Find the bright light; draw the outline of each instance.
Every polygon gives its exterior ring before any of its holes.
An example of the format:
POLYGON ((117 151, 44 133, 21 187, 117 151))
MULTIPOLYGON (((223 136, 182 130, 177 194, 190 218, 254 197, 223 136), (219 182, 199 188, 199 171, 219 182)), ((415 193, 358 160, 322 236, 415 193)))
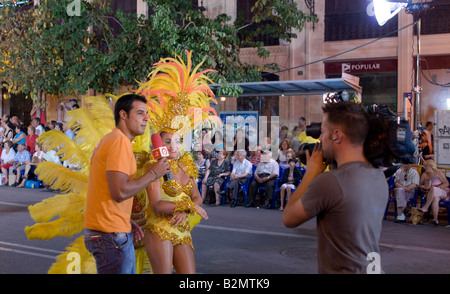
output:
POLYGON ((403 8, 407 6, 407 3, 399 2, 392 3, 385 0, 373 0, 375 16, 380 26, 384 25, 388 20, 394 16, 403 8))
POLYGON ((449 109, 450 111, 450 98, 447 98, 446 101, 448 111, 449 109))

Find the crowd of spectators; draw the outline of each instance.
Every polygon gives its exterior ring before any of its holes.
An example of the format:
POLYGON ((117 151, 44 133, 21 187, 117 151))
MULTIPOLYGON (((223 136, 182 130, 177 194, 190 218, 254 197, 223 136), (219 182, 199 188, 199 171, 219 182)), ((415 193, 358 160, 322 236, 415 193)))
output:
MULTIPOLYGON (((1 170, 0 181, 0 185, 7 185, 20 188, 25 187, 27 180, 36 179, 34 171, 39 163, 43 161, 50 161, 70 167, 68 162, 61 162, 60 158, 56 155, 56 150, 46 150, 39 142, 39 137, 47 131, 56 130, 63 132, 74 141, 74 132, 69 128, 67 128, 67 122, 58 122, 54 120, 46 122, 44 116, 42 119, 36 116, 35 107, 30 114, 31 123, 27 126, 16 116, 11 116, 4 114, 1 119, 0 126, 0 166, 1 170)), ((73 103, 71 109, 79 108, 78 104, 73 103)))
POLYGON ((278 209, 282 210, 289 198, 300 182, 304 171, 304 166, 299 160, 302 144, 318 141, 305 135, 306 121, 302 116, 297 125, 291 131, 285 126, 281 126, 278 139, 274 142, 278 145, 271 145, 271 137, 265 137, 257 146, 252 146, 242 129, 237 129, 233 140, 228 143, 220 132, 211 133, 208 129, 202 129, 200 143, 194 144, 192 152, 199 170, 199 177, 198 182, 203 200, 208 202, 208 192, 214 192, 214 198, 210 203, 221 206, 223 195, 229 202, 231 207, 238 206, 242 199, 239 195, 244 193, 247 197, 246 207, 256 207, 274 208, 273 203, 282 203, 278 209), (273 197, 280 197, 280 201, 274 201, 273 197), (273 153, 274 146, 278 149, 273 153), (232 145, 232 150, 226 147, 232 145))

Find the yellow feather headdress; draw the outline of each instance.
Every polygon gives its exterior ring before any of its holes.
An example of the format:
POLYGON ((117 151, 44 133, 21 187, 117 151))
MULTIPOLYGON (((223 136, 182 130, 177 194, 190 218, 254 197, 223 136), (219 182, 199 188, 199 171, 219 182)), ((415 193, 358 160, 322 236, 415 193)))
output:
POLYGON ((197 72, 204 60, 193 69, 191 60, 192 52, 186 51, 187 59, 186 64, 180 56, 176 58, 166 58, 155 64, 153 71, 149 75, 149 80, 141 84, 136 93, 141 95, 147 98, 150 109, 149 116, 150 123, 153 131, 159 133, 163 131, 174 133, 176 132, 183 136, 188 133, 205 120, 211 120, 212 124, 220 124, 215 109, 210 106, 210 101, 217 104, 213 93, 208 84, 213 82, 204 74, 215 70, 209 69, 197 72))

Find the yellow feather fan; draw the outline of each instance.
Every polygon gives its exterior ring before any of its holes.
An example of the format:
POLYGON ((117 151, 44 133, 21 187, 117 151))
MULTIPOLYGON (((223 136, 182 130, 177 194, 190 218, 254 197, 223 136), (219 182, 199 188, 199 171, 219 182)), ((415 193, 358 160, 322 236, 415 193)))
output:
POLYGON ((59 190, 63 192, 85 193, 87 189, 88 176, 78 171, 72 171, 65 167, 59 164, 54 163, 45 161, 40 163, 37 167, 35 171, 41 181, 48 183, 53 190, 59 190))
POLYGON ((66 160, 72 164, 79 166, 81 169, 81 173, 88 174, 89 164, 90 160, 90 156, 79 146, 66 135, 62 131, 52 130, 39 135, 39 143, 41 143, 45 151, 45 147, 49 150, 55 150, 57 155, 60 156, 62 161, 66 160))
MULTIPOLYGON (((111 131, 115 126, 113 108, 115 102, 119 98, 111 94, 106 96, 94 96, 83 98, 86 105, 85 110, 88 110, 91 121, 97 131, 101 133, 101 135, 99 139, 111 131)), ((86 129, 86 126, 81 127, 86 129)))
POLYGON ((28 208, 30 215, 34 221, 39 222, 45 222, 49 221, 55 217, 60 216, 64 217, 69 215, 75 212, 80 212, 84 210, 85 206, 86 196, 75 193, 69 193, 67 194, 59 194, 44 200, 42 202, 31 205, 28 208))
POLYGON ((44 223, 37 223, 32 226, 28 226, 24 229, 27 236, 29 240, 33 239, 48 240, 58 236, 65 237, 69 237, 73 235, 81 232, 84 228, 84 212, 76 212, 52 221, 44 223))

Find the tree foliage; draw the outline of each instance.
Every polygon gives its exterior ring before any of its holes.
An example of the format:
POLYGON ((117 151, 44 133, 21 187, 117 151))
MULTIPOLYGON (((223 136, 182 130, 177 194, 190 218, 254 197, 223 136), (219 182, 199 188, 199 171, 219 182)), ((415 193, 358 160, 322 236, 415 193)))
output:
MULTIPOLYGON (((112 11, 108 2, 102 0, 80 1, 80 16, 68 16, 67 7, 73 1, 63 0, 41 0, 37 7, 23 7, 7 6, 0 8, 0 27, 1 31, 0 56, 0 75, 9 93, 25 93, 37 98, 42 92, 58 96, 69 95, 84 95, 89 88, 101 93, 117 91, 121 85, 135 86, 146 79, 154 63, 165 57, 184 54, 185 50, 193 51, 193 62, 198 63, 205 58, 204 68, 213 68, 218 71, 210 76, 215 83, 225 84, 235 82, 256 81, 261 79, 261 72, 276 69, 275 64, 249 65, 239 59, 240 48, 253 47, 258 48, 258 54, 263 58, 270 55, 261 42, 254 42, 255 36, 263 34, 288 41, 296 37, 295 30, 301 31, 305 22, 315 20, 298 9, 295 2, 283 0, 258 0, 252 10, 253 16, 250 24, 261 24, 254 30, 245 32, 246 25, 239 18, 232 22, 230 16, 221 13, 214 19, 209 19, 198 9, 192 6, 191 1, 183 0, 146 0, 152 12, 148 19, 118 10, 112 11), (114 32, 110 26, 111 21, 120 24, 120 32, 114 32), (271 25, 264 25, 268 20, 271 25)), ((238 95, 239 89, 235 87, 222 87, 221 94, 238 95)))

